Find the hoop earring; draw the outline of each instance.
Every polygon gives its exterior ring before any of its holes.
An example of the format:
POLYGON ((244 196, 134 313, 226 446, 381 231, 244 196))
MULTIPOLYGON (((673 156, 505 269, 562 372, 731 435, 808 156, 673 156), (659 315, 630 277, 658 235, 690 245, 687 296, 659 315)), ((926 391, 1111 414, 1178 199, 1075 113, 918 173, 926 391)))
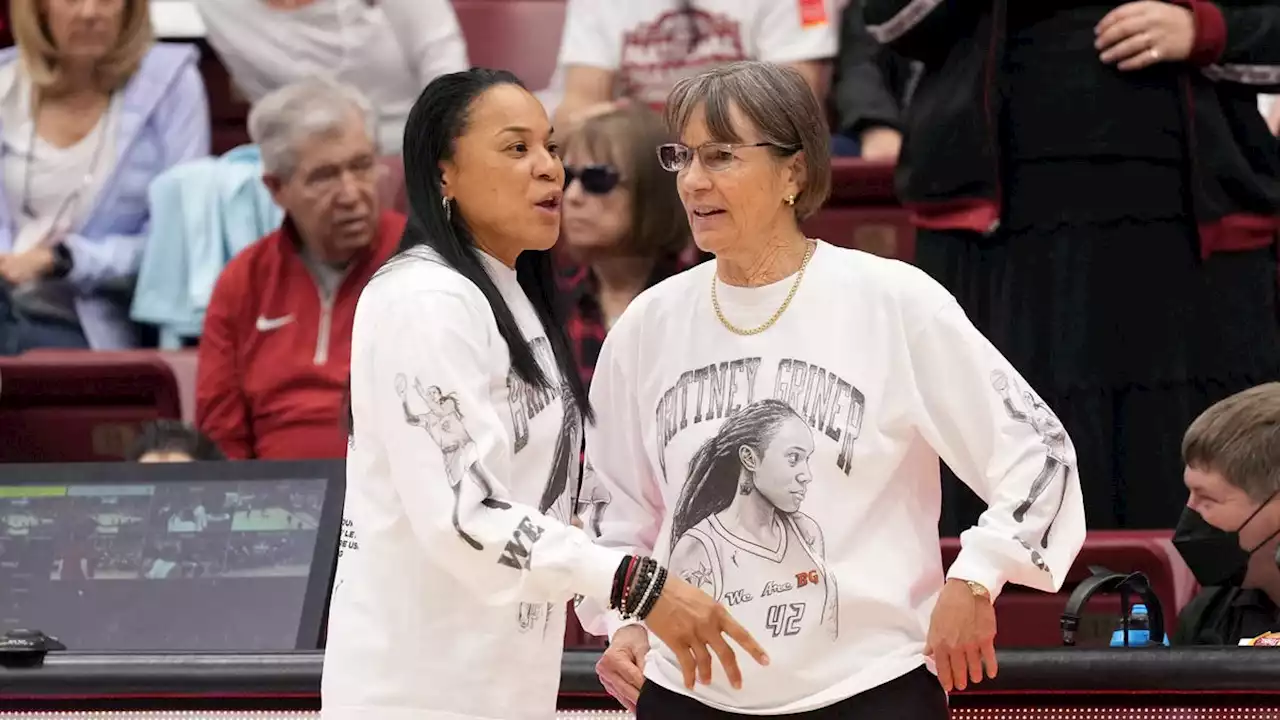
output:
POLYGON ((452 210, 450 198, 445 195, 442 199, 442 204, 447 221, 451 221, 452 210))

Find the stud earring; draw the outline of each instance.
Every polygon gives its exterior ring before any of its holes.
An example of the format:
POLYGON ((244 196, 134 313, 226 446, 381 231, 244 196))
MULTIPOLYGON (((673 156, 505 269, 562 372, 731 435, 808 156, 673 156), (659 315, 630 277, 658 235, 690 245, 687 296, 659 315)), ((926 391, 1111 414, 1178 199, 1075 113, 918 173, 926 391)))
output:
POLYGON ((442 204, 447 221, 451 221, 451 202, 449 197, 446 196, 442 198, 442 204))
POLYGON ((785 199, 785 203, 789 206, 794 206, 796 199, 796 195, 792 194, 785 199))

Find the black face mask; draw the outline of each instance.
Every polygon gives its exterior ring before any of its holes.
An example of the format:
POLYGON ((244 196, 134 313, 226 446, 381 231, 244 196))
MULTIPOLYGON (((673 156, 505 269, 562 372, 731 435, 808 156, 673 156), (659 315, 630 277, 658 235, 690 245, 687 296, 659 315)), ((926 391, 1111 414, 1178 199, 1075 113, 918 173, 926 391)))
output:
POLYGON ((1241 548, 1239 534, 1275 496, 1274 494, 1252 513, 1236 531, 1224 531, 1211 525, 1196 511, 1185 508, 1174 532, 1173 543, 1201 586, 1206 587, 1223 586, 1238 587, 1243 583, 1251 555, 1279 534, 1280 530, 1274 532, 1265 540, 1251 550, 1241 548))

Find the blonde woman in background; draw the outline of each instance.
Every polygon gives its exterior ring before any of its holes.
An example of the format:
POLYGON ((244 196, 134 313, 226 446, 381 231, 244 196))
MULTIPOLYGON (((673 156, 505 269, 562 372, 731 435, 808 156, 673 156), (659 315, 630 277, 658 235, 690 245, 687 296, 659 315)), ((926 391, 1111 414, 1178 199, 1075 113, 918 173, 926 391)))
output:
POLYGON ((36 347, 128 348, 138 343, 137 329, 128 318, 128 300, 149 226, 147 191, 152 179, 175 164, 209 153, 209 111, 194 47, 154 43, 147 0, 11 0, 11 24, 16 45, 0 53, 0 353, 16 353, 36 347))

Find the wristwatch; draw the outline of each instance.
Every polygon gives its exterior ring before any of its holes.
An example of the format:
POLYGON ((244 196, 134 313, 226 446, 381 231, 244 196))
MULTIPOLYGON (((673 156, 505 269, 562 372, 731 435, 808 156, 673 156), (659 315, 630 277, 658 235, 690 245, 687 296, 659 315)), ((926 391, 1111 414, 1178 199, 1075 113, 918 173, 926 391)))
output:
POLYGON ((984 586, 978 582, 967 580, 962 580, 966 585, 972 594, 976 597, 980 597, 990 601, 991 597, 989 590, 984 586))
POLYGON ((69 274, 73 266, 73 261, 71 253, 65 244, 58 244, 52 248, 54 262, 50 272, 50 276, 56 279, 63 279, 69 274))

